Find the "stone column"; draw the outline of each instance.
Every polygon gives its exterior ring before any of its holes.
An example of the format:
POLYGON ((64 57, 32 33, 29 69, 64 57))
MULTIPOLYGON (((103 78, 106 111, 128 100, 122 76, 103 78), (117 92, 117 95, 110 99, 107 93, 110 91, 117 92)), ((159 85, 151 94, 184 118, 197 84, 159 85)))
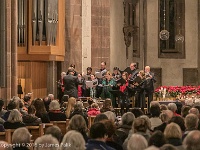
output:
POLYGON ((91 0, 82 0, 82 72, 85 72, 87 67, 91 67, 91 0))
POLYGON ((17 15, 18 11, 17 12, 18 4, 18 0, 11 0, 11 96, 17 96, 17 29, 18 19, 17 15))
POLYGON ((6 94, 5 98, 8 100, 10 100, 11 96, 11 0, 6 0, 6 21, 5 19, 6 23, 6 43, 7 59, 7 66, 6 71, 7 75, 6 80, 6 94))

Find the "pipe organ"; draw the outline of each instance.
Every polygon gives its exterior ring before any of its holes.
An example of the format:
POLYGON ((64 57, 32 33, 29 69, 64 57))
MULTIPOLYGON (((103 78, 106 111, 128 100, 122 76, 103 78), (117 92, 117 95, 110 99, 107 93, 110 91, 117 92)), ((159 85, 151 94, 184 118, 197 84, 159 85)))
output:
POLYGON ((25 55, 32 55, 29 58, 34 55, 43 54, 50 58, 48 60, 54 60, 63 61, 64 59, 65 45, 64 41, 65 39, 64 35, 65 25, 65 0, 18 0, 18 49, 19 59, 26 60, 25 55))

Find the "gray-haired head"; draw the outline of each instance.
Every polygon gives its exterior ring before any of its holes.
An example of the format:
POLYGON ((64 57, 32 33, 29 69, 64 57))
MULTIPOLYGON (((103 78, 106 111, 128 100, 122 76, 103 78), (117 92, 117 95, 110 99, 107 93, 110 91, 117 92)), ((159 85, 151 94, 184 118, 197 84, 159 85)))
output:
POLYGON ((60 150, 85 150, 85 141, 82 135, 80 135, 82 134, 74 130, 70 130, 72 131, 68 131, 63 138, 63 139, 60 145, 60 150))
POLYGON ((192 132, 191 130, 185 138, 183 142, 183 143, 185 150, 199 150, 200 148, 200 141, 199 143, 200 139, 200 131, 196 130, 193 130, 192 132))
POLYGON ((172 111, 173 112, 175 112, 177 109, 177 107, 175 103, 169 103, 168 105, 168 109, 172 111))
POLYGON ((147 141, 142 135, 138 134, 132 134, 132 135, 128 141, 127 148, 129 150, 143 150, 148 147, 148 145, 147 141))
POLYGON ((135 115, 133 113, 129 112, 125 113, 122 115, 122 125, 132 125, 135 119, 135 115))
POLYGON ((108 117, 108 120, 110 120, 114 122, 115 122, 116 116, 112 111, 107 111, 103 113, 108 117))
POLYGON ((57 139, 51 135, 44 135, 42 136, 37 138, 34 143, 34 148, 35 146, 34 150, 59 150, 59 143, 57 139))

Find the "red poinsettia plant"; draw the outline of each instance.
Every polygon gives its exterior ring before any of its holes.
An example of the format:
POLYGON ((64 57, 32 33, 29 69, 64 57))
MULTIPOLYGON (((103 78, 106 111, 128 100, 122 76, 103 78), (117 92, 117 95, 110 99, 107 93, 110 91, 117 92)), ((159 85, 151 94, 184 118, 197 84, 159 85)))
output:
POLYGON ((158 97, 162 96, 164 94, 168 95, 172 97, 177 97, 179 95, 183 95, 181 96, 185 95, 192 94, 200 95, 200 86, 160 86, 162 87, 157 87, 159 88, 155 89, 155 96, 158 97))

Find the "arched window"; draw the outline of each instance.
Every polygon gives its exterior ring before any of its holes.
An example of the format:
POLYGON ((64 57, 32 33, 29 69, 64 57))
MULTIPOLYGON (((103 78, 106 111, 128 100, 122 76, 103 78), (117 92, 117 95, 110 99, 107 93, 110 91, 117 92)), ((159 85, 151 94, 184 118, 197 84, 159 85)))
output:
POLYGON ((183 0, 160 0, 159 3, 159 9, 160 7, 159 14, 159 19, 160 17, 159 26, 159 57, 162 58, 178 58, 180 59, 185 58, 185 11, 185 1, 183 0), (164 30, 167 30, 169 33, 169 38, 164 40, 161 37, 160 32, 164 30))

